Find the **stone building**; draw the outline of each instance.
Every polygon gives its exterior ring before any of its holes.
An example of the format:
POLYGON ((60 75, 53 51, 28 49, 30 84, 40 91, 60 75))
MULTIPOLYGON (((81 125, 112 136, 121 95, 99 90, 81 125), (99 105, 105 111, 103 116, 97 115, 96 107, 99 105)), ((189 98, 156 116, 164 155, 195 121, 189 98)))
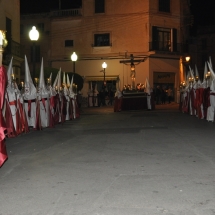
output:
MULTIPOLYGON (((101 88, 104 81, 104 75, 106 83, 114 88, 119 87, 121 90, 124 85, 135 85, 139 83, 144 83, 147 77, 152 88, 158 85, 170 86, 177 91, 180 82, 183 77, 183 72, 180 68, 180 60, 186 53, 185 45, 189 35, 188 32, 190 15, 189 8, 189 0, 135 0, 131 1, 123 0, 82 0, 82 8, 74 9, 52 11, 49 13, 25 15, 21 16, 21 40, 24 47, 25 53, 30 60, 31 56, 31 41, 29 40, 28 33, 33 25, 37 26, 41 36, 37 42, 37 67, 39 67, 42 56, 44 60, 44 65, 48 67, 59 68, 66 72, 74 72, 74 64, 71 60, 71 55, 74 51, 78 55, 78 59, 75 63, 75 72, 81 75, 84 80, 84 86, 82 92, 85 97, 92 83, 96 83, 97 89, 101 88), (102 66, 103 62, 106 62, 107 66, 104 73, 102 66), (131 76, 131 70, 135 72, 132 80, 131 76)), ((30 65, 33 61, 29 60, 30 65)))
POLYGON ((6 34, 7 45, 4 49, 3 54, 3 65, 7 67, 10 61, 12 56, 13 56, 13 70, 16 78, 19 83, 20 79, 20 70, 23 59, 22 49, 20 43, 20 0, 9 0, 11 1, 5 0, 0 0, 0 30, 6 31, 5 35, 6 34))

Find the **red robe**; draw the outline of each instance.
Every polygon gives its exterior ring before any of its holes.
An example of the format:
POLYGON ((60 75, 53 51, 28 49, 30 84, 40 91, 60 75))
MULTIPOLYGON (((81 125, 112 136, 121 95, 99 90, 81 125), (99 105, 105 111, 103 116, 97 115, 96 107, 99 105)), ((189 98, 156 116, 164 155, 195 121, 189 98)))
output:
POLYGON ((0 167, 2 166, 7 159, 8 158, 6 149, 5 140, 5 136, 4 132, 6 129, 6 127, 2 113, 3 104, 5 96, 5 90, 7 82, 7 75, 6 70, 2 65, 0 68, 0 167))

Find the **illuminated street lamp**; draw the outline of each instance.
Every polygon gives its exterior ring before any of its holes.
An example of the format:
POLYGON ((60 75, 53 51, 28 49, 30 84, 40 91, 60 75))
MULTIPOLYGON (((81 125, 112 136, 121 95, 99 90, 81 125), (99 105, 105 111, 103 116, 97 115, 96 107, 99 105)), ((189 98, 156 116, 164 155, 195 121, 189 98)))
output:
POLYGON ((4 49, 7 45, 7 39, 6 41, 5 31, 4 30, 0 30, 0 68, 2 65, 3 53, 4 49))
POLYGON ((35 75, 35 70, 36 56, 36 52, 35 47, 36 49, 35 44, 36 42, 39 38, 39 33, 35 26, 34 25, 29 33, 30 40, 33 42, 33 52, 32 50, 33 56, 33 71, 32 75, 34 77, 32 77, 34 81, 35 75))
POLYGON ((74 51, 72 55, 71 54, 71 59, 73 62, 73 73, 75 73, 75 62, 77 61, 78 57, 76 53, 74 51))
POLYGON ((106 85, 105 76, 105 70, 107 67, 106 61, 105 63, 104 61, 102 65, 104 76, 104 85, 106 85))

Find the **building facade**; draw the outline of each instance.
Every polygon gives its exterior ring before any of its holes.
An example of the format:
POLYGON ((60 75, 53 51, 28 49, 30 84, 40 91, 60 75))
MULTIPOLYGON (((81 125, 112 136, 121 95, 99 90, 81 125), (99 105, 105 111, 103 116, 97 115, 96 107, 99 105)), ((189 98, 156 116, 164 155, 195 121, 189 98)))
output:
POLYGON ((0 0, 0 30, 6 31, 5 35, 6 34, 7 45, 4 49, 3 54, 3 62, 2 60, 3 65, 7 67, 12 57, 13 57, 13 68, 14 74, 18 82, 20 81, 21 64, 23 61, 23 54, 22 49, 20 43, 20 0, 0 0))
POLYGON ((31 45, 27 33, 33 25, 39 26, 43 32, 37 44, 40 48, 40 54, 38 54, 38 65, 40 57, 43 57, 45 66, 56 68, 60 68, 66 72, 74 72, 73 62, 71 60, 71 54, 75 51, 79 58, 75 64, 75 72, 81 75, 84 80, 84 86, 82 90, 83 95, 87 96, 87 92, 93 83, 97 83, 97 90, 101 87, 105 76, 105 81, 113 87, 122 89, 124 85, 130 85, 134 87, 139 83, 144 83, 147 77, 152 88, 160 84, 165 87, 170 86, 176 91, 182 78, 180 74, 180 60, 184 53, 184 45, 188 37, 187 26, 186 21, 189 16, 189 0, 134 0, 130 2, 126 0, 82 0, 82 9, 63 10, 53 11, 47 14, 27 15, 21 17, 21 24, 24 34, 21 35, 22 44, 24 44, 26 54, 30 59, 31 53, 31 45), (102 66, 102 62, 106 62, 107 66, 104 73, 102 66))

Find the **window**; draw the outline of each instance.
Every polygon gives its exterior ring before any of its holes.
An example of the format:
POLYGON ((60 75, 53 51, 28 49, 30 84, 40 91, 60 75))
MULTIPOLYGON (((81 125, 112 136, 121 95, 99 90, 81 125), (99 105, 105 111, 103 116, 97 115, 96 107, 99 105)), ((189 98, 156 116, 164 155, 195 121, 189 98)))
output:
MULTIPOLYGON (((36 45, 35 48, 35 62, 40 62, 41 61, 40 56, 40 46, 38 45, 36 45)), ((31 47, 31 62, 33 62, 33 50, 34 52, 33 48, 34 48, 32 45, 31 47)))
POLYGON ((168 12, 169 14, 170 10, 170 0, 159 0, 159 11, 162 12, 168 12))
POLYGON ((95 34, 94 37, 94 45, 95 47, 102 46, 110 46, 110 34, 108 33, 104 33, 106 34, 95 34))
POLYGON ((95 13, 104 13, 105 11, 105 0, 95 0, 95 13))
POLYGON ((173 41, 171 41, 171 29, 169 28, 162 28, 154 26, 152 28, 152 50, 165 51, 177 51, 177 29, 172 29, 173 37, 173 41), (170 46, 174 45, 173 46, 173 47, 170 46))
POLYGON ((65 40, 65 47, 73 47, 73 40, 65 40))

